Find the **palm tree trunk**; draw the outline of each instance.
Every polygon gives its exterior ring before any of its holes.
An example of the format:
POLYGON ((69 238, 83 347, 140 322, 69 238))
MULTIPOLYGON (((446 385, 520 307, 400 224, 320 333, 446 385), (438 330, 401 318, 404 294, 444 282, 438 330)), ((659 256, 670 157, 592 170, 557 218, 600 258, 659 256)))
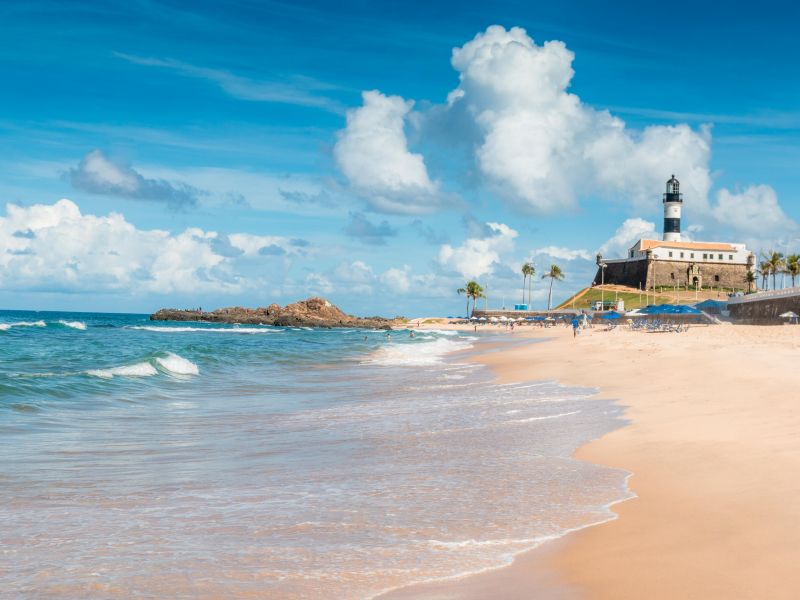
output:
POLYGON ((529 279, 528 284, 528 307, 530 311, 532 307, 532 294, 531 290, 532 286, 533 277, 532 275, 529 279))
POLYGON ((552 276, 551 278, 548 297, 548 311, 551 310, 552 306, 552 290, 554 279, 552 276))
POLYGON ((466 315, 467 318, 471 317, 470 316, 469 307, 470 301, 470 297, 471 296, 467 295, 466 315))
POLYGON ((522 304, 526 303, 525 302, 525 289, 527 276, 525 275, 523 275, 523 279, 522 298, 522 304))

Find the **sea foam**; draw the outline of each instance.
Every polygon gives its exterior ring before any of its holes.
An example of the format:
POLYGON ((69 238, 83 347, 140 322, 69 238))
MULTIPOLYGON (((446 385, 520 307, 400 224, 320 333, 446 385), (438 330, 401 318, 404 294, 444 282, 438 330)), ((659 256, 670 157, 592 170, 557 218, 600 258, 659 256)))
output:
POLYGON ((7 331, 13 327, 46 327, 46 323, 42 320, 32 322, 28 321, 24 321, 8 323, 0 323, 0 331, 7 331))
POLYGON ((451 352, 471 348, 472 344, 469 340, 474 338, 463 338, 458 340, 448 339, 439 339, 429 342, 411 342, 399 344, 388 344, 377 351, 366 363, 388 366, 421 366, 441 364, 445 355, 451 352))
POLYGON ((85 374, 105 379, 111 379, 115 377, 147 377, 159 374, 158 366, 164 373, 172 375, 199 375, 199 369, 196 364, 176 354, 167 352, 165 356, 158 356, 146 361, 142 361, 137 363, 101 369, 88 370, 85 374))
POLYGON ((199 369, 196 364, 174 353, 167 353, 167 357, 156 357, 155 362, 164 370, 170 373, 180 375, 199 375, 199 369))
POLYGON ((196 332, 221 333, 255 334, 262 333, 276 333, 280 330, 252 327, 232 327, 228 328, 214 327, 188 327, 190 326, 175 327, 163 326, 165 327, 153 326, 133 326, 128 329, 167 333, 196 332))
POLYGON ((80 321, 73 321, 59 320, 58 323, 66 327, 67 327, 79 330, 86 330, 87 328, 86 324, 80 321))
POLYGON ((103 369, 88 370, 86 374, 105 379, 111 379, 116 376, 129 377, 144 377, 156 375, 159 373, 150 362, 145 361, 133 364, 103 369))

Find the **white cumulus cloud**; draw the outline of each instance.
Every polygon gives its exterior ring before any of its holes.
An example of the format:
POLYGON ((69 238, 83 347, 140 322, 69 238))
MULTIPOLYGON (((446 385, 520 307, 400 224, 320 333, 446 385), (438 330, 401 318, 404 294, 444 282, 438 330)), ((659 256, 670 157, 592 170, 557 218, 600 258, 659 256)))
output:
POLYGON ((86 154, 78 166, 69 171, 70 180, 74 188, 90 193, 116 196, 130 199, 163 202, 174 207, 178 207, 194 205, 202 191, 183 183, 172 183, 166 180, 147 178, 129 166, 115 162, 99 150, 94 150, 86 154))
POLYGON ((68 292, 115 292, 139 294, 198 293, 239 293, 254 284, 241 275, 237 267, 238 257, 300 252, 307 242, 276 237, 235 234, 227 236, 197 228, 189 228, 180 233, 138 229, 117 212, 102 216, 83 214, 74 202, 63 198, 56 203, 25 206, 7 204, 5 216, 0 217, 0 287, 13 290, 68 292))
POLYGON ((778 198, 774 189, 768 185, 752 185, 739 192, 732 192, 727 189, 722 189, 717 193, 716 202, 713 208, 713 216, 719 223, 731 227, 740 232, 768 237, 772 234, 785 232, 797 229, 797 224, 785 214, 778 202, 778 198))
POLYGON ((582 249, 570 249, 565 247, 553 246, 547 246, 534 250, 533 255, 545 255, 557 259, 569 261, 578 259, 589 260, 593 260, 594 258, 588 250, 582 249))
POLYGON ((405 294, 411 289, 410 267, 404 264, 403 268, 390 268, 380 275, 380 280, 391 292, 399 294, 405 294))
POLYGON ((483 236, 479 237, 468 238, 459 246, 454 247, 448 244, 442 245, 439 252, 438 261, 443 267, 456 272, 467 278, 475 278, 492 272, 493 264, 499 262, 502 254, 509 251, 513 248, 513 241, 518 236, 517 232, 504 224, 491 222, 486 224, 486 230, 483 236))
POLYGON ((634 243, 640 239, 659 239, 654 223, 640 218, 631 218, 626 220, 618 227, 613 236, 597 249, 605 258, 625 258, 629 249, 634 243))
POLYGON ((376 90, 363 92, 363 106, 347 111, 347 124, 345 129, 339 132, 334 154, 337 164, 354 189, 377 210, 402 214, 415 214, 429 212, 440 205, 439 184, 430 178, 422 155, 410 151, 404 129, 407 117, 413 106, 413 101, 407 101, 398 96, 387 96, 376 90))
POLYGON ((706 206, 709 187, 710 132, 706 127, 696 132, 686 125, 649 127, 641 132, 628 132, 623 121, 607 112, 593 109, 568 90, 573 74, 573 54, 561 41, 549 41, 540 46, 523 29, 492 26, 461 47, 453 50, 452 65, 459 72, 460 86, 449 95, 450 106, 464 105, 481 129, 483 137, 476 150, 477 163, 482 173, 506 199, 521 207, 545 213, 574 208, 579 197, 590 193, 606 197, 621 197, 634 202, 650 200, 672 171, 679 173, 685 189, 701 207, 706 206))

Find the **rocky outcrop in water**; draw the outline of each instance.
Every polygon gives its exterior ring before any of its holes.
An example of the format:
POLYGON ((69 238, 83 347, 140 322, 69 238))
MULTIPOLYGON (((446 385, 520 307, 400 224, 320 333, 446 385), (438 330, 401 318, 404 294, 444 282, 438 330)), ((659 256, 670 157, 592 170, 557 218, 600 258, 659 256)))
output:
POLYGON ((348 315, 323 298, 313 297, 308 299, 290 304, 282 307, 277 304, 256 308, 233 307, 223 308, 208 312, 197 309, 162 309, 151 315, 149 320, 166 321, 199 321, 220 323, 257 324, 281 326, 298 326, 331 328, 336 327, 350 327, 390 329, 394 321, 379 317, 360 318, 348 315))

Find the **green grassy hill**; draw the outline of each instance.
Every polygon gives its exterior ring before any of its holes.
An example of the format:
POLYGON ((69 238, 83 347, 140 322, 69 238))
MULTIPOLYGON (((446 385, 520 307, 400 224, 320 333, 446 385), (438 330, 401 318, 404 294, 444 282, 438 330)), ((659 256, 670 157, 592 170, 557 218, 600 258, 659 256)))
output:
MULTIPOLYGON (((651 291, 648 301, 648 297, 644 292, 634 291, 620 291, 620 289, 608 289, 602 290, 598 287, 586 288, 568 299, 556 308, 561 309, 590 309, 593 303, 601 300, 601 296, 607 301, 613 301, 616 299, 620 299, 624 300, 626 310, 642 307, 653 303, 653 296, 651 291)), ((671 303, 673 299, 669 296, 657 295, 655 304, 660 304, 671 303)))

